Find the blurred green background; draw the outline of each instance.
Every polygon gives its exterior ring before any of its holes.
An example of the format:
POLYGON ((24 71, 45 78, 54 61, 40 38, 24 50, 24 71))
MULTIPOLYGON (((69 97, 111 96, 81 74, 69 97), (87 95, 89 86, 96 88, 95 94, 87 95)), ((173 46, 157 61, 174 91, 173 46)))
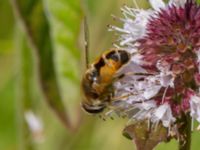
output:
MULTIPOLYGON (((80 89, 80 81, 85 68, 83 38, 83 14, 85 13, 88 19, 88 23, 90 32, 90 56, 92 60, 100 54, 104 50, 110 48, 116 37, 113 33, 107 31, 107 24, 121 24, 112 19, 111 14, 121 17, 120 8, 125 4, 133 6, 132 0, 103 0, 99 1, 95 0, 42 0, 16 0, 11 1, 5 0, 0 0, 0 65, 1 69, 0 78, 0 96, 1 100, 0 109, 0 150, 94 150, 109 150, 111 149, 120 150, 124 149, 129 150, 133 150, 134 146, 131 141, 122 136, 121 132, 126 123, 127 119, 118 118, 103 121, 97 116, 95 117, 84 114, 80 107, 80 103, 82 96, 80 89), (24 118, 24 114, 29 110, 33 111, 40 118, 43 123, 43 130, 41 134, 44 139, 37 141, 24 118), (71 131, 64 126, 57 115, 59 114, 66 114, 66 110, 73 127, 78 124, 76 131, 71 131), (27 21, 27 25, 34 34, 32 35, 36 40, 35 44, 38 45, 39 52, 34 51, 30 40, 25 31, 23 19, 27 21), (52 95, 59 91, 60 99, 58 106, 45 99, 45 93, 52 95), (38 76, 43 75, 44 83, 52 83, 51 90, 42 90, 41 85, 41 81, 38 76), (55 65, 55 75, 52 71, 51 60, 55 65), (38 65, 43 66, 39 74, 38 70, 38 65), (16 12, 22 10, 21 20, 18 13, 16 12), (21 6, 18 11, 16 8, 17 3, 21 6), (47 53, 40 53, 43 49, 47 50, 47 53), (48 49, 52 57, 45 56, 49 54, 48 49), (40 46, 46 44, 48 48, 40 46), (45 16, 40 15, 42 10, 45 16), (49 71, 50 75, 44 71, 49 71), (45 80, 46 76, 49 80, 45 80), (54 82, 55 78, 58 82, 54 82), (66 107, 64 110, 60 108, 66 107)), ((158 146, 155 150, 161 150, 176 149, 177 146, 175 140, 167 144, 163 143, 158 146)), ((200 136, 199 132, 195 131, 192 138, 192 150, 198 149, 200 136)), ((148 8, 149 6, 146 0, 138 0, 138 5, 142 8, 148 8)))

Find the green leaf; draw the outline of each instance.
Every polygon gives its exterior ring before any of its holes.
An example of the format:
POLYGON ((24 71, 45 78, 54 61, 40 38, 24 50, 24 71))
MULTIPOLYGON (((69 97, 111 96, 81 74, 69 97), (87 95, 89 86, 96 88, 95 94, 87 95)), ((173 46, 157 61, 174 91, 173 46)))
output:
MULTIPOLYGON (((55 112, 60 119, 68 128, 72 128, 71 122, 69 119, 69 117, 66 112, 66 107, 65 109, 64 104, 61 98, 61 94, 59 90, 59 87, 56 76, 56 71, 54 61, 54 52, 51 40, 50 33, 50 26, 46 16, 44 4, 41 0, 26 0, 28 1, 20 0, 13 0, 13 3, 15 10, 20 18, 26 32, 27 37, 30 41, 32 50, 36 53, 36 58, 38 66, 39 79, 42 89, 42 91, 48 104, 55 112)), ((70 3, 70 4, 76 8, 76 7, 75 3, 70 3)), ((79 54, 74 53, 75 57, 79 54)), ((74 15, 73 13, 72 16, 74 15)))
MULTIPOLYGON (((77 86, 80 82, 80 71, 79 73, 80 67, 80 61, 81 51, 79 47, 78 46, 78 40, 80 32, 80 26, 82 18, 82 15, 80 5, 80 1, 78 0, 62 0, 56 1, 52 0, 48 0, 47 2, 46 0, 46 7, 48 8, 49 18, 51 24, 53 43, 55 50, 56 57, 55 57, 57 68, 58 66, 58 74, 62 78, 66 78, 72 82, 74 82, 74 86, 77 86)), ((79 91, 79 88, 76 89, 79 91)), ((63 82, 62 80, 61 83, 63 82)))

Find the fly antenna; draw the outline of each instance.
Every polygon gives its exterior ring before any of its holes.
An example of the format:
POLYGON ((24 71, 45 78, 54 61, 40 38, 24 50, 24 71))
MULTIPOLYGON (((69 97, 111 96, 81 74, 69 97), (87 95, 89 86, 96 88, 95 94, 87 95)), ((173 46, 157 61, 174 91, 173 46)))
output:
POLYGON ((87 21, 87 17, 85 15, 84 20, 84 40, 85 54, 86 67, 88 68, 89 66, 89 30, 87 21))

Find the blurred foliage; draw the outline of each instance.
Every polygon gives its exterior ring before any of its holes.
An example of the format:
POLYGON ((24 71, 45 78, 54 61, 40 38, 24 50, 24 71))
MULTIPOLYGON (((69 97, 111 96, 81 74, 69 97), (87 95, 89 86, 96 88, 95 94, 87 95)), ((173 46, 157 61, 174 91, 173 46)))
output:
MULTIPOLYGON (((43 94, 45 99, 49 105, 55 112, 59 119, 63 122, 66 127, 71 128, 72 128, 72 126, 66 113, 65 112, 65 108, 61 99, 61 98, 57 82, 55 68, 56 68, 53 60, 54 54, 51 42, 49 24, 47 18, 45 14, 45 10, 43 2, 39 0, 21 1, 23 0, 13 0, 13 9, 16 13, 16 17, 18 17, 21 22, 26 33, 27 40, 30 44, 30 48, 35 54, 35 62, 37 62, 36 66, 38 70, 34 70, 38 72, 38 76, 42 94, 43 94)), ((24 73, 24 74, 24 78, 26 79, 28 74, 24 73)), ((24 93, 26 93, 26 88, 24 88, 24 93)), ((22 65, 27 62, 26 61, 21 64, 22 65)), ((25 81, 27 80, 23 81, 21 82, 26 82, 29 80, 25 81)), ((26 83, 24 84, 28 84, 30 83, 26 83)), ((22 57, 21 59, 23 59, 23 56, 22 57)), ((31 64, 30 67, 32 67, 31 64)), ((22 54, 23 55, 23 51, 22 54)))
MULTIPOLYGON (((14 14, 9 0, 0 0, 0 6, 0 65, 2 70, 0 76, 0 95, 1 99, 0 112, 0 149, 5 150, 77 150, 105 150, 114 149, 118 150, 125 149, 134 149, 131 141, 123 137, 121 133, 127 120, 120 118, 116 118, 112 120, 103 121, 97 117, 88 116, 82 112, 79 104, 82 98, 80 90, 80 80, 85 68, 83 37, 82 19, 84 12, 88 18, 90 34, 90 52, 92 60, 104 50, 109 48, 116 38, 113 33, 107 31, 107 24, 116 24, 120 25, 120 23, 113 21, 111 15, 121 16, 120 11, 120 7, 124 4, 133 6, 132 0, 103 0, 99 1, 89 0, 57 0, 19 0, 23 11, 24 17, 28 24, 34 34, 33 38, 40 39, 36 43, 42 50, 37 52, 44 65, 40 71, 47 71, 42 79, 45 81, 47 76, 54 80, 54 84, 58 85, 57 91, 60 95, 60 100, 62 107, 68 110, 69 118, 75 126, 79 115, 81 115, 81 121, 79 129, 75 132, 71 132, 65 128, 52 111, 44 100, 44 96, 39 85, 37 66, 39 61, 35 54, 19 19, 14 19, 14 14), (33 137, 24 119, 24 112, 30 109, 36 113, 42 120, 44 124, 44 141, 38 142, 34 141, 33 137), (33 16, 29 16, 34 9, 33 16), (47 55, 41 52, 46 52, 51 55, 47 55), (43 16, 39 15, 43 11, 43 16), (35 7, 36 3, 40 4, 35 7)), ((171 140, 168 144, 162 143, 155 149, 159 150, 176 149, 176 142, 171 140)), ((200 135, 196 130, 193 134, 192 149, 198 149, 200 135)), ((138 1, 139 6, 145 8, 149 7, 146 0, 138 1)))

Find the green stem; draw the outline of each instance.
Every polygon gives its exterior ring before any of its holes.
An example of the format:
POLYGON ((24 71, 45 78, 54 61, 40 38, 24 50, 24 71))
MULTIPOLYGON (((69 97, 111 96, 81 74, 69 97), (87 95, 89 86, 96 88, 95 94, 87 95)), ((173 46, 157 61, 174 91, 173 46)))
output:
POLYGON ((179 129, 179 135, 180 133, 179 142, 179 150, 190 150, 191 144, 191 119, 189 113, 187 114, 185 116, 185 114, 182 116, 181 123, 182 124, 180 128, 179 129))

